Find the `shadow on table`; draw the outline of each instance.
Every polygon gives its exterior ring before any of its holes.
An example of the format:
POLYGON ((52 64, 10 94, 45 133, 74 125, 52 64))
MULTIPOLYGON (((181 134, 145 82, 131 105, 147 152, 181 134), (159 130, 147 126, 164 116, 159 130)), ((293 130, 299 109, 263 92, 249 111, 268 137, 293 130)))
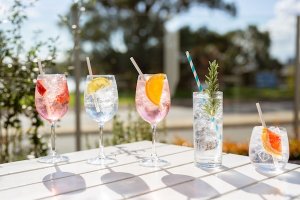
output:
POLYGON ((293 184, 295 184, 300 185, 300 172, 296 171, 294 171, 284 174, 280 175, 277 177, 276 178, 276 179, 286 182, 293 184))
POLYGON ((142 149, 138 150, 128 150, 128 148, 124 146, 125 147, 121 146, 115 146, 118 150, 109 154, 109 156, 113 156, 115 157, 120 154, 124 154, 129 156, 133 156, 138 159, 141 159, 145 157, 144 152, 145 154, 145 150, 142 149))
POLYGON ((146 192, 150 191, 150 189, 146 182, 139 177, 133 174, 129 173, 119 172, 115 172, 109 168, 110 172, 102 176, 101 179, 102 183, 108 183, 104 185, 106 186, 113 191, 119 194, 124 198, 137 194, 145 193, 146 192))
POLYGON ((276 175, 276 174, 280 174, 274 179, 276 179, 287 182, 294 184, 300 184, 300 179, 297 177, 300 177, 300 172, 296 171, 291 171, 287 173, 283 173, 284 171, 288 171, 287 170, 281 171, 277 171, 271 172, 273 171, 267 172, 269 171, 264 171, 256 169, 257 172, 263 175, 268 177, 272 177, 276 175))
POLYGON ((249 177, 252 175, 250 174, 246 175, 235 170, 231 170, 227 168, 229 170, 216 174, 215 176, 224 181, 228 183, 238 189, 238 188, 245 187, 246 188, 242 188, 242 190, 249 193, 253 193, 259 195, 265 195, 270 194, 274 195, 279 194, 281 193, 279 189, 275 187, 269 185, 265 183, 260 182, 256 184, 250 185, 259 181, 259 180, 249 177), (251 185, 251 186, 247 187, 244 186, 251 185))
POLYGON ((82 176, 73 173, 61 171, 57 165, 55 165, 56 172, 46 175, 43 179, 43 183, 46 188, 54 195, 62 194, 65 193, 73 191, 78 193, 81 192, 85 191, 86 187, 86 185, 85 181, 82 176))
POLYGON ((215 196, 219 194, 217 190, 215 189, 210 185, 204 181, 200 179, 192 177, 192 176, 177 174, 173 174, 166 170, 163 170, 169 174, 163 177, 162 178, 162 182, 171 189, 172 189, 184 195, 189 199, 196 198, 207 198, 215 196))

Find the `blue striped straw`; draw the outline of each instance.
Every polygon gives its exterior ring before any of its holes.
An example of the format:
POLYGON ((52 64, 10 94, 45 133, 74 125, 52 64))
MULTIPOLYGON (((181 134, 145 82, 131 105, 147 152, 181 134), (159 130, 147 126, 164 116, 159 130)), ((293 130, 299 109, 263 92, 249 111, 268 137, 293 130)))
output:
POLYGON ((186 51, 186 55, 192 71, 196 82, 199 90, 201 93, 203 90, 203 89, 199 79, 197 73, 193 64, 192 59, 188 51, 186 51))

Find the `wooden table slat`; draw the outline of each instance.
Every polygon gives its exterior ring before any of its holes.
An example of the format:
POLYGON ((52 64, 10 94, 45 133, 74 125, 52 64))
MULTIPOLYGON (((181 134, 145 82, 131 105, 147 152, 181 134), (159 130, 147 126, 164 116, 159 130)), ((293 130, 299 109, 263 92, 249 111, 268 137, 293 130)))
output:
MULTIPOLYGON (((7 175, 21 172, 28 171, 50 167, 52 167, 52 165, 37 162, 35 158, 31 160, 27 160, 21 161, 2 164, 0 166, 0 176, 4 176, 7 175)), ((144 147, 150 148, 151 142, 147 141, 142 141, 140 142, 132 143, 114 146, 110 146, 105 148, 105 152, 108 156, 112 153, 116 153, 121 149, 119 148, 124 149, 125 146, 128 151, 138 150, 142 150, 146 148, 144 147)), ((63 154, 69 157, 69 162, 67 163, 61 163, 57 164, 58 166, 76 162, 84 161, 87 159, 97 155, 98 151, 98 149, 90 149, 92 150, 88 150, 63 154)), ((165 146, 165 144, 159 143, 158 143, 157 147, 161 146, 165 146)))
MULTIPOLYGON (((105 169, 105 167, 94 165, 86 164, 86 160, 78 162, 66 164, 58 166, 52 166, 47 165, 47 168, 39 169, 32 171, 27 171, 23 173, 9 174, 5 176, 0 177, 0 191, 7 189, 24 185, 27 185, 44 181, 56 179, 65 177, 75 175, 92 172, 95 172, 99 170, 105 169), (45 176, 45 175, 57 172, 61 171, 62 173, 55 173, 55 176, 45 176), (32 178, 28 179, 29 175, 32 178), (16 179, 19 182, 15 182, 16 179), (63 173, 64 172, 69 172, 67 173, 63 173)), ((122 153, 124 154, 119 154, 116 158, 118 159, 118 163, 110 165, 110 167, 121 166, 130 163, 134 163, 134 165, 138 161, 136 155, 129 155, 122 153)), ((180 149, 175 146, 164 146, 162 145, 157 148, 161 155, 163 156, 186 151, 191 149, 189 148, 180 148, 180 149)), ((144 154, 150 154, 151 149, 147 148, 144 154)), ((149 143, 147 146, 151 145, 149 143)))
POLYGON ((145 155, 149 155, 151 151, 151 142, 145 141, 109 147, 104 150, 109 154, 118 151, 116 158, 119 162, 109 166, 94 166, 86 163, 86 159, 95 156, 98 150, 96 149, 67 154, 70 158, 70 162, 61 164, 56 166, 39 163, 35 160, 30 160, 11 163, 0 165, 0 199, 73 199, 102 199, 206 199, 210 198, 227 199, 246 198, 253 199, 288 199, 300 196, 300 166, 293 164, 287 164, 285 171, 275 174, 264 174, 255 170, 248 157, 226 153, 223 157, 223 164, 221 168, 214 170, 205 170, 195 167, 193 161, 193 149, 186 147, 181 147, 173 145, 159 144, 157 150, 160 156, 169 161, 171 165, 161 168, 148 168, 140 166, 138 163, 141 153, 145 155))

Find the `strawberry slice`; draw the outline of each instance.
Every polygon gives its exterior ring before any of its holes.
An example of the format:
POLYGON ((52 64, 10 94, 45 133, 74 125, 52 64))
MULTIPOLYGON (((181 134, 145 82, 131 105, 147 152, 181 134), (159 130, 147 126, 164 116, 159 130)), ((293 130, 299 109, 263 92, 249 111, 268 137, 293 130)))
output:
POLYGON ((67 85, 65 85, 64 88, 63 92, 60 94, 56 96, 56 101, 61 104, 65 104, 69 102, 69 95, 67 85))
POLYGON ((60 104, 64 104, 69 102, 69 97, 67 93, 62 93, 56 97, 56 101, 60 103, 60 104))
POLYGON ((44 96, 45 92, 47 91, 45 87, 43 85, 41 80, 37 80, 37 84, 36 85, 38 93, 42 96, 44 96))

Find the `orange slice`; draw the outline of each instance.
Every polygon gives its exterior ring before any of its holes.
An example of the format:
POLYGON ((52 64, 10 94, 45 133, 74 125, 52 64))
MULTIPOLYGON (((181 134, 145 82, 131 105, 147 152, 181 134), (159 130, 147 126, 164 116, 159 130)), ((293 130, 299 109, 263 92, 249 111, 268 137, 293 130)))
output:
POLYGON ((164 81, 164 74, 154 74, 156 75, 152 75, 146 83, 146 94, 150 101, 154 104, 158 106, 159 106, 162 93, 164 81))
POLYGON ((278 134, 273 132, 266 128, 263 128, 262 136, 261 137, 263 146, 266 151, 273 156, 277 157, 281 157, 282 153, 282 151, 281 136, 278 134))

